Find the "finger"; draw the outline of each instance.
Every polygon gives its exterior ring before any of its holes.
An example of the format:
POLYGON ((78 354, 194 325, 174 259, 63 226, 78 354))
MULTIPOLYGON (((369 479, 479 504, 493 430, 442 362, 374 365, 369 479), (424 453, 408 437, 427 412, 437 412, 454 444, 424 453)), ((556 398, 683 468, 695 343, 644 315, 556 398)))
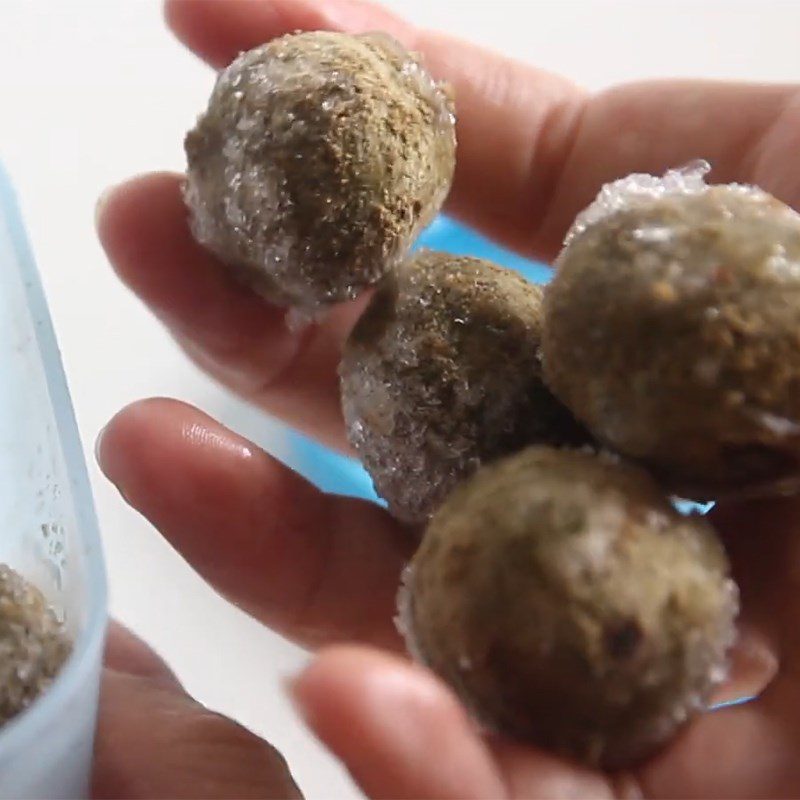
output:
POLYGON ((792 797, 800 780, 800 764, 796 756, 799 728, 790 711, 800 700, 795 689, 791 694, 779 692, 748 705, 712 712, 704 716, 688 727, 664 752, 636 772, 636 776, 644 796, 651 798, 702 798, 715 797, 738 798, 767 797, 792 797))
POLYGON ((154 400, 136 404, 116 416, 104 431, 98 449, 101 468, 132 506, 148 518, 204 578, 225 596, 283 634, 309 646, 342 639, 376 642, 384 646, 399 647, 399 638, 392 623, 400 572, 413 546, 413 537, 396 525, 383 510, 372 504, 322 493, 262 451, 194 409, 176 401, 154 400))
POLYGON ((647 82, 617 88, 591 97, 562 78, 442 34, 416 29, 377 5, 357 0, 184 0, 166 0, 166 17, 174 32, 187 45, 217 68, 227 64, 238 52, 295 29, 331 29, 352 32, 381 29, 393 34, 411 48, 422 52, 433 75, 454 85, 457 112, 458 160, 450 205, 455 214, 518 250, 549 259, 554 254, 572 217, 591 200, 602 183, 635 171, 659 172, 702 156, 713 163, 715 181, 754 181, 791 203, 800 199, 800 175, 785 165, 792 164, 800 121, 800 95, 796 87, 741 85, 706 82, 647 82))
POLYGON ((358 303, 335 308, 325 322, 294 333, 285 323, 286 309, 274 308, 237 284, 208 253, 195 243, 189 231, 178 175, 154 174, 135 179, 105 194, 96 212, 99 238, 119 276, 154 312, 199 365, 229 387, 324 442, 343 448, 344 442, 336 369, 342 344, 357 315, 358 303))
POLYGON ((305 720, 320 739, 345 765, 366 794, 373 798, 501 798, 506 796, 505 789, 483 742, 451 693, 427 671, 398 658, 365 648, 341 647, 324 652, 291 686, 292 696, 305 720))
POLYGON ((641 771, 640 778, 645 796, 660 797, 682 796, 773 797, 790 796, 800 780, 795 748, 800 731, 800 704, 799 639, 795 625, 800 606, 796 575, 799 554, 797 538, 800 521, 800 501, 790 498, 774 498, 769 500, 719 504, 710 515, 729 552, 735 578, 740 587, 742 606, 740 626, 745 632, 734 652, 734 685, 743 674, 744 684, 730 694, 760 694, 759 700, 743 706, 716 711, 699 718, 674 744, 641 771), (712 765, 726 763, 725 771, 712 765))
MULTIPOLYGON (((495 790, 483 789, 484 773, 472 774, 469 764, 485 765, 482 753, 469 754, 469 760, 460 760, 467 747, 453 733, 454 747, 441 750, 425 734, 449 730, 447 721, 434 710, 417 717, 413 692, 424 683, 434 693, 437 686, 442 702, 451 695, 421 669, 361 648, 339 648, 322 654, 293 687, 293 693, 299 708, 317 735, 342 759, 368 794, 375 796, 406 796, 392 790, 392 781, 403 787, 407 796, 502 796, 495 790), (426 782, 407 787, 406 770, 412 781, 426 782), (470 795, 468 786, 479 787, 470 795), (366 750, 357 745, 367 742, 366 750)), ((786 718, 780 707, 797 706, 797 691, 793 695, 777 693, 750 705, 705 714, 681 732, 673 743, 635 771, 604 777, 524 744, 493 740, 492 751, 501 772, 506 795, 519 798, 542 797, 788 797, 800 778, 800 767, 796 758, 797 724, 786 718)))
POLYGON ((595 800, 640 798, 636 785, 625 779, 613 779, 530 746, 503 739, 492 741, 492 752, 504 777, 510 798, 546 798, 550 800, 580 798, 591 798, 595 800))
POLYGON ((163 797, 178 798, 297 798, 301 796, 282 757, 274 748, 232 721, 207 710, 187 695, 176 685, 138 675, 106 668, 103 675, 96 742, 92 794, 101 799, 149 800, 163 797))
MULTIPOLYGON (((699 86, 628 87, 606 101, 592 101, 592 137, 580 148, 570 145, 572 168, 551 166, 559 162, 548 142, 570 143, 570 135, 557 133, 561 126, 548 123, 548 136, 535 136, 519 119, 520 108, 527 114, 549 107, 548 77, 457 43, 429 47, 433 59, 445 52, 456 63, 442 72, 459 84, 472 85, 458 77, 462 69, 496 77, 474 102, 467 103, 462 90, 461 146, 454 198, 469 219, 518 246, 553 250, 573 212, 588 200, 602 180, 636 169, 660 169, 700 155, 715 158, 719 176, 746 179, 751 173, 783 197, 792 193, 796 176, 785 168, 794 130, 786 88, 699 86), (672 135, 663 114, 681 98, 692 97, 705 114, 677 115, 697 126, 694 136, 672 135), (568 179, 513 179, 527 168, 531 173, 564 174, 568 179), (467 135, 472 126, 491 121, 493 135, 467 135), (532 166, 521 169, 502 161, 510 157, 532 166), (503 181, 487 180, 486 168, 504 176, 503 181), (654 95, 663 106, 659 116, 651 107, 654 95), (518 142, 500 141, 505 134, 518 138, 518 142), (466 183, 480 188, 475 191, 459 188, 466 183), (621 146, 616 131, 626 131, 621 146), (504 194, 498 199, 490 195, 496 189, 504 194), (494 222, 482 214, 498 213, 494 222), (701 133, 715 142, 700 142, 701 133), (494 119, 505 119, 498 131, 494 119), (711 125, 698 125, 712 115, 711 125), (772 124, 777 114, 785 124, 772 124), (617 146, 622 153, 604 153, 617 146), (641 133, 645 121, 652 127, 641 133)), ((153 308, 196 362, 220 380, 293 425, 335 447, 345 448, 335 369, 343 342, 359 311, 350 305, 335 309, 327 322, 294 334, 284 325, 284 312, 269 307, 233 283, 215 261, 192 241, 176 175, 143 177, 105 198, 98 216, 100 238, 123 280, 153 308)), ((249 35, 263 39, 283 31, 280 20, 294 27, 309 22, 298 10, 332 20, 335 13, 352 22, 357 11, 366 28, 381 22, 373 6, 285 2, 195 2, 167 5, 168 17, 188 42, 214 59, 222 56, 209 50, 222 41, 225 52, 249 35)))
POLYGON ((123 625, 112 620, 107 631, 104 658, 104 666, 115 671, 173 685, 179 685, 177 678, 163 659, 147 644, 123 625))
POLYGON ((742 617, 779 656, 781 673, 800 670, 800 635, 796 622, 800 613, 800 589, 797 570, 800 563, 800 501, 796 498, 771 498, 767 500, 720 504, 712 512, 711 519, 722 537, 731 559, 734 577, 740 588, 742 599, 742 617))
POLYGON ((779 652, 772 640, 749 620, 746 610, 738 622, 737 639, 729 655, 729 673, 725 681, 717 690, 711 700, 711 705, 716 707, 731 704, 756 697, 762 694, 775 678, 779 670, 779 652))

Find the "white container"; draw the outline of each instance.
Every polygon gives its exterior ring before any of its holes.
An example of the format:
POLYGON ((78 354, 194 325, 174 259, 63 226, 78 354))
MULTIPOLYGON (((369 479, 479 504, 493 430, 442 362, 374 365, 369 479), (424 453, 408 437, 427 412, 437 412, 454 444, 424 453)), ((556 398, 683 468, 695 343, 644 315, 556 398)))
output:
POLYGON ((99 535, 83 456, 73 412, 45 300, 8 180, 0 169, 0 561, 8 563, 41 589, 64 619, 74 642, 74 651, 50 689, 25 712, 0 729, 0 798, 77 798, 88 797, 92 752, 107 609, 105 573, 99 535))

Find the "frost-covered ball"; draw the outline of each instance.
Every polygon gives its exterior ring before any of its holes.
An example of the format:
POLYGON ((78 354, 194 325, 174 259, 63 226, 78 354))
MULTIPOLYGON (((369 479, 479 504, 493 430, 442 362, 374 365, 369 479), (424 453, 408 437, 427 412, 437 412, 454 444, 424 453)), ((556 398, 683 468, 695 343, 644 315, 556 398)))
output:
POLYGON ((393 514, 406 522, 424 522, 458 482, 485 463, 533 443, 576 444, 588 442, 588 436, 542 383, 539 355, 542 318, 542 290, 513 272, 483 260, 424 250, 402 265, 380 288, 346 344, 340 369, 343 410, 350 441, 393 514))
POLYGON ((59 621, 39 590, 6 565, 0 564, 0 723, 7 721, 28 707, 52 682, 71 651, 71 643, 59 621))
POLYGON ((670 173, 663 179, 637 174, 605 188, 593 205, 579 217, 558 260, 556 276, 545 292, 544 377, 553 391, 594 434, 610 448, 645 463, 674 491, 696 499, 712 499, 729 494, 797 490, 800 485, 800 215, 759 189, 735 185, 706 185, 701 167, 670 173))
POLYGON ((455 163, 454 107, 446 91, 430 77, 418 59, 385 34, 350 35, 327 32, 310 32, 285 36, 240 55, 218 78, 207 109, 184 141, 189 164, 185 190, 194 236, 267 298, 280 304, 309 308, 350 298, 379 279, 404 254, 418 232, 435 216, 449 191, 455 163))
POLYGON ((492 729, 602 767, 619 769, 651 754, 707 703, 710 693, 726 674, 726 654, 733 640, 738 594, 723 550, 712 529, 701 517, 682 517, 663 496, 654 482, 641 469, 589 453, 534 447, 484 468, 455 490, 432 519, 410 567, 400 599, 400 622, 414 655, 438 673, 486 725, 492 729))

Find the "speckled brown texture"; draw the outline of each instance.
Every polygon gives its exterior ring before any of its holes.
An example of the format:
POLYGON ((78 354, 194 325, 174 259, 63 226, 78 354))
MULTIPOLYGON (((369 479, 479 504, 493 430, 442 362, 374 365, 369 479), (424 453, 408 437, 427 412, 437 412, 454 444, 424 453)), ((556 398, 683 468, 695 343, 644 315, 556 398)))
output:
POLYGON ((725 676, 727 651, 733 639, 738 593, 728 574, 726 557, 712 529, 700 518, 684 518, 667 502, 651 479, 640 469, 588 453, 534 447, 484 468, 454 492, 432 519, 410 570, 400 608, 414 652, 455 689, 469 707, 491 728, 606 768, 624 767, 652 753, 706 703, 712 689, 725 676))
POLYGON ((184 141, 189 165, 185 192, 194 236, 272 301, 307 308, 354 297, 361 289, 376 282, 406 250, 420 230, 434 217, 448 192, 455 164, 455 138, 452 102, 444 89, 433 81, 416 58, 385 34, 348 35, 324 31, 288 35, 240 55, 218 78, 208 107, 184 141))
POLYGON ((453 487, 482 463, 538 442, 575 444, 589 438, 543 385, 538 351, 541 337, 542 290, 514 273, 482 260, 425 251, 408 261, 381 287, 347 343, 340 368, 343 409, 350 440, 381 495, 398 518, 411 522, 424 522, 453 487))
POLYGON ((71 644, 58 620, 39 590, 6 565, 0 565, 0 723, 7 721, 29 706, 50 685, 71 651, 71 644))
POLYGON ((644 199, 589 226, 570 242, 557 261, 557 274, 545 293, 546 324, 543 345, 545 376, 552 389, 601 440, 614 449, 646 463, 675 490, 687 496, 709 499, 728 494, 798 489, 800 473, 800 216, 765 193, 744 187, 717 186, 687 194, 669 194, 654 200, 644 199))

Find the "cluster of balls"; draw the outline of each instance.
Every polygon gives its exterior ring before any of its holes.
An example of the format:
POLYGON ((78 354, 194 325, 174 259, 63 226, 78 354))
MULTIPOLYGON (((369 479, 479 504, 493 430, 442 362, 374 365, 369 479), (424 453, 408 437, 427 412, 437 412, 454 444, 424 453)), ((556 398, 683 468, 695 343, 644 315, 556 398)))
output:
POLYGON ((714 499, 736 494, 795 490, 800 478, 800 216, 757 188, 706 185, 702 164, 657 177, 634 175, 608 186, 573 225, 546 290, 484 260, 431 252, 408 255, 413 239, 438 211, 449 190, 456 160, 453 100, 400 45, 382 34, 355 36, 317 32, 287 36, 239 56, 218 78, 208 109, 185 140, 189 163, 185 195, 195 236, 270 301, 312 310, 374 288, 371 302, 346 343, 340 368, 343 413, 351 442, 393 515, 426 531, 406 575, 399 618, 413 653, 445 679, 486 726, 604 767, 621 767, 651 754, 706 703, 725 674, 738 603, 725 552, 705 518, 680 514, 670 498, 714 499))

